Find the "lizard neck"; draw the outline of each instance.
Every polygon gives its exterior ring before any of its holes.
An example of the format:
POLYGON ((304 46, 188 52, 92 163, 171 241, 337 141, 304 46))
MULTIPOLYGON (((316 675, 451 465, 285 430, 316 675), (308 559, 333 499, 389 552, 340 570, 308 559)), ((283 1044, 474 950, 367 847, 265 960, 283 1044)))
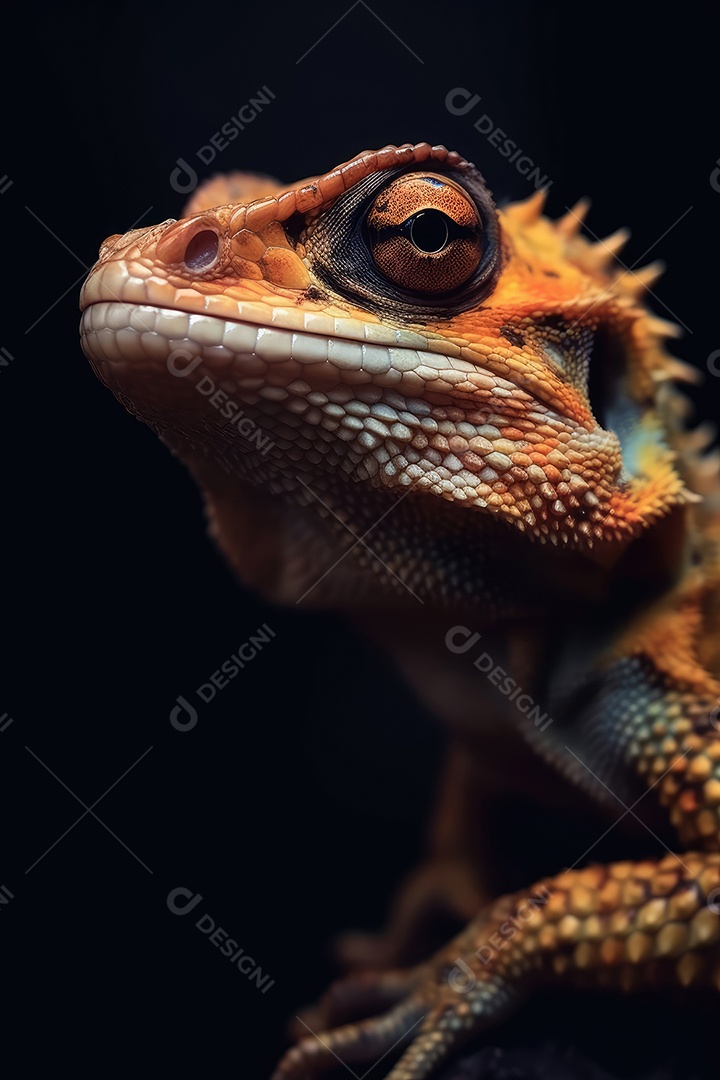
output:
POLYGON ((399 495, 352 482, 339 471, 289 475, 281 491, 273 491, 219 467, 216 461, 184 449, 183 456, 204 492, 212 533, 240 579, 270 601, 353 613, 374 609, 381 624, 392 610, 419 627, 445 626, 448 619, 470 620, 476 629, 488 631, 519 624, 559 630, 565 612, 611 606, 617 620, 676 580, 685 559, 686 527, 684 510, 678 507, 649 533, 631 541, 603 542, 583 551, 548 542, 544 545, 492 515, 464 508, 410 490, 399 495))

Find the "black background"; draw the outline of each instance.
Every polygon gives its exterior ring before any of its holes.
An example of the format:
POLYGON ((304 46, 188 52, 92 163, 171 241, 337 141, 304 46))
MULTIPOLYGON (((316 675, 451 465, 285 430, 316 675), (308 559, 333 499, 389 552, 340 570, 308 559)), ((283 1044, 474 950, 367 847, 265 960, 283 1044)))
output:
MULTIPOLYGON (((6 801, 2 883, 14 896, 0 911, 8 968, 3 1000, 11 1034, 25 981, 23 1012, 33 1023, 24 1065, 3 1075, 43 1076, 55 1061, 81 1076, 267 1077, 283 1045, 285 1019, 323 989, 332 973, 327 942, 347 926, 379 927, 393 887, 422 852, 425 815, 443 744, 442 732, 402 688, 388 663, 333 617, 273 610, 239 588, 206 537, 199 496, 186 474, 149 431, 129 417, 94 377, 79 348, 77 298, 82 278, 105 235, 179 215, 184 199, 168 183, 178 157, 194 162, 201 176, 232 168, 256 169, 290 180, 328 169, 363 148, 419 139, 446 143, 476 162, 499 200, 527 197, 533 188, 472 126, 484 111, 552 178, 548 210, 555 216, 584 193, 595 199, 588 226, 601 237, 626 223, 634 232, 624 256, 629 266, 660 256, 669 265, 653 306, 689 329, 674 351, 702 370, 719 343, 715 257, 720 200, 709 179, 720 153, 709 43, 718 28, 708 9, 674 5, 671 24, 659 8, 522 4, 391 5, 380 2, 357 4, 324 39, 345 6, 158 3, 31 5, 15 10, 3 39, 6 131, 0 169, 13 183, 0 197, 6 282, 1 345, 14 359, 0 370, 4 483, 3 566, 4 683, 0 705, 14 720, 0 735, 7 778, 20 786, 6 801), (167 720, 177 695, 190 693, 265 621, 277 636, 233 683, 204 708, 194 731, 179 734, 167 720), (203 894, 202 906, 276 981, 262 995, 186 920, 169 914, 165 896, 178 885, 203 894), (196 151, 264 85, 276 97, 208 168, 197 162, 196 151), (482 95, 468 116, 450 116, 443 102, 454 86, 482 95), (70 790, 89 806, 145 754, 94 809, 116 838, 88 814, 43 856, 84 810, 70 790)), ((541 1004, 513 1027, 505 1041, 579 1040, 590 1057, 611 1067, 622 1007, 590 998, 591 1006, 541 1004)), ((558 823, 518 810, 512 818, 510 886, 574 860, 603 830, 594 819, 558 823)), ((649 1050, 656 1029, 676 1026, 665 1004, 658 1013, 635 1013, 641 1034, 625 1052, 627 1075, 641 1075, 681 1052, 677 1041, 649 1050)), ((694 398, 703 417, 718 411, 718 379, 710 378, 694 398)), ((609 858, 623 852, 613 832, 593 854, 609 858)))

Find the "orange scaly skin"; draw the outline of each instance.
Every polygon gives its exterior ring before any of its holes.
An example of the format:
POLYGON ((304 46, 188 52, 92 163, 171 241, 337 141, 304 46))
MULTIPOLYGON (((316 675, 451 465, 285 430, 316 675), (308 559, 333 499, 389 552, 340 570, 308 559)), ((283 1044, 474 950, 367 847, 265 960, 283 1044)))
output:
MULTIPOLYGON (((303 1080, 342 1062, 371 1064, 394 1047, 406 1047, 389 1080, 419 1080, 537 984, 564 980, 628 990, 657 984, 720 989, 720 517, 716 460, 699 455, 706 438, 682 431, 683 400, 670 383, 693 374, 663 348, 676 328, 649 313, 642 296, 658 271, 620 272, 614 258, 625 234, 591 245, 579 233, 584 204, 555 223, 542 216, 542 195, 497 211, 477 171, 456 153, 422 143, 363 153, 326 175, 286 188, 265 177, 216 178, 194 195, 183 219, 107 239, 83 291, 83 348, 101 378, 190 468, 204 492, 213 535, 244 582, 275 601, 335 606, 353 615, 392 651, 413 685, 457 729, 463 763, 491 713, 519 747, 523 740, 556 769, 599 801, 634 800, 649 789, 668 814, 687 855, 566 871, 482 908, 467 929, 429 963, 403 970, 357 974, 333 988, 312 1016, 320 1037, 307 1036, 282 1059, 273 1080, 303 1080), (458 659, 457 629, 471 626, 490 636, 491 652, 555 720, 539 731, 458 659)), ((474 890, 462 851, 470 803, 455 792, 457 822, 446 820, 435 859, 457 911, 469 908, 474 890)), ((418 877, 398 909, 397 940, 359 943, 367 961, 396 965, 432 887, 418 877)))

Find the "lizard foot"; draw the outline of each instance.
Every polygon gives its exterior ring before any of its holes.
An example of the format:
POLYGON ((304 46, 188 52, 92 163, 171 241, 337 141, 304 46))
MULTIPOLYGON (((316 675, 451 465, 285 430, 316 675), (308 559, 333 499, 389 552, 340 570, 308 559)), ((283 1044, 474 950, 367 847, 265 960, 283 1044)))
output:
POLYGON ((295 1047, 286 1052, 271 1080, 305 1080, 316 1077, 340 1064, 375 1066, 383 1059, 411 1044, 405 1055, 389 1075, 389 1080, 415 1080, 424 1077, 461 1042, 459 1035, 464 1029, 468 1038, 484 1026, 492 1024, 510 1007, 515 995, 509 987, 489 983, 486 992, 477 994, 474 1012, 465 996, 469 986, 464 961, 456 962, 488 927, 490 920, 506 913, 509 897, 481 913, 467 928, 429 962, 404 971, 357 973, 335 983, 316 1008, 300 1016, 295 1031, 303 1036, 295 1047), (351 1017, 372 1013, 384 1006, 394 1006, 383 1015, 347 1022, 351 1017))
POLYGON ((386 1075, 387 1080, 425 1080, 461 1046, 505 1016, 531 987, 555 981, 629 991, 645 986, 720 987, 720 918, 716 901, 720 893, 720 854, 691 853, 655 861, 629 862, 566 871, 527 890, 502 898, 479 914, 467 928, 429 962, 384 983, 376 976, 378 993, 367 992, 373 981, 367 976, 346 980, 317 1015, 331 1030, 310 1030, 282 1059, 271 1080, 311 1080, 339 1065, 372 1067, 404 1048, 404 1053, 386 1075), (332 1027, 347 1007, 375 1009, 389 987, 406 996, 383 1015, 332 1027))

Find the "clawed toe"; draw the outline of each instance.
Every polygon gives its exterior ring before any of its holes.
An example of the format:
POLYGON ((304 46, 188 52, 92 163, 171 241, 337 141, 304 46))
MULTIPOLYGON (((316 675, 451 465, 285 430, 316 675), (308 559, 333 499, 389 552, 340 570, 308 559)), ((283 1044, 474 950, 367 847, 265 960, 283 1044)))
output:
POLYGON ((290 1034, 293 1039, 302 1039, 310 1032, 321 1032, 355 1021, 383 1013, 409 994, 422 977, 418 969, 384 972, 362 972, 339 980, 333 983, 317 1004, 302 1011, 290 1025, 290 1034))
POLYGON ((400 1049, 411 1041, 424 1016, 421 1001, 409 1000, 383 1016, 353 1024, 348 1024, 333 1030, 309 1034, 284 1055, 271 1080, 309 1080, 339 1065, 351 1066, 360 1063, 373 1065, 396 1049, 400 1049))

